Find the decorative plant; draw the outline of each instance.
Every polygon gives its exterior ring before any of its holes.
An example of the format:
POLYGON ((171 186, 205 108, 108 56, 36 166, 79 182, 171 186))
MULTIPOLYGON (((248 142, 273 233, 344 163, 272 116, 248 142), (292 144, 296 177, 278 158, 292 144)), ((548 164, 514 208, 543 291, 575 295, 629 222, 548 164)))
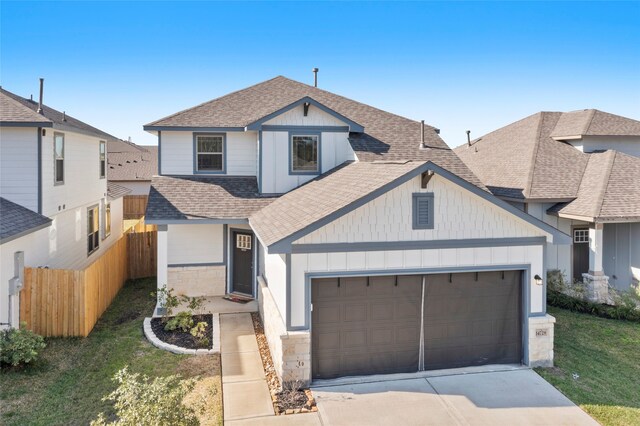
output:
POLYGON ((182 380, 177 376, 160 377, 150 380, 146 375, 141 377, 137 374, 130 374, 126 367, 114 375, 114 381, 118 383, 117 389, 102 399, 105 401, 113 401, 118 419, 112 422, 108 422, 104 413, 100 413, 97 419, 91 422, 92 426, 114 425, 125 426, 141 426, 172 425, 187 426, 198 425, 199 421, 193 408, 188 407, 183 404, 183 398, 193 390, 195 384, 194 380, 182 380))
POLYGON ((202 296, 197 297, 181 296, 182 302, 186 304, 188 309, 194 312, 199 315, 204 315, 204 303, 206 300, 206 298, 202 296))
POLYGON ((31 363, 36 360, 40 352, 46 345, 42 336, 36 334, 26 328, 26 323, 22 322, 19 329, 13 328, 7 329, 0 332, 0 364, 8 364, 14 366, 31 363))
POLYGON ((172 331, 178 329, 186 333, 193 327, 194 322, 190 311, 182 311, 175 316, 170 318, 166 323, 164 329, 168 331, 172 331))
POLYGON ((155 292, 151 292, 151 296, 155 298, 159 301, 160 305, 164 310, 162 317, 162 322, 167 322, 169 318, 173 315, 173 310, 178 307, 180 302, 178 296, 174 295, 172 288, 169 288, 165 285, 155 292))
POLYGON ((197 341, 199 346, 206 347, 209 345, 209 339, 207 336, 208 323, 204 322, 198 322, 190 331, 191 335, 194 336, 197 341))

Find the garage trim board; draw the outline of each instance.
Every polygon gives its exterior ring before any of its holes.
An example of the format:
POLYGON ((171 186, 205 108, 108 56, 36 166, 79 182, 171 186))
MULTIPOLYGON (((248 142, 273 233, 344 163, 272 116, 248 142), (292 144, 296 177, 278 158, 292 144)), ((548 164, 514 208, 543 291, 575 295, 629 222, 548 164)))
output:
POLYGON ((319 321, 324 316, 315 335, 311 318, 308 318, 312 339, 312 376, 317 379, 354 375, 420 371, 427 369, 451 368, 490 363, 528 363, 528 329, 530 281, 529 265, 497 265, 492 267, 458 268, 437 268, 416 270, 346 271, 339 273, 307 273, 307 296, 311 316, 311 294, 321 310, 313 313, 313 321, 319 321), (456 311, 461 301, 467 298, 467 310, 456 311), (494 308, 496 299, 505 310, 496 313, 494 308), (447 305, 447 299, 458 298, 454 305, 447 305), (339 322, 331 319, 336 315, 340 316, 339 322), (384 281, 390 281, 386 287, 380 284, 384 281), (507 279, 504 286, 499 281, 507 279), (378 316, 377 322, 370 314, 378 316), (476 281, 480 287, 474 287, 476 281))

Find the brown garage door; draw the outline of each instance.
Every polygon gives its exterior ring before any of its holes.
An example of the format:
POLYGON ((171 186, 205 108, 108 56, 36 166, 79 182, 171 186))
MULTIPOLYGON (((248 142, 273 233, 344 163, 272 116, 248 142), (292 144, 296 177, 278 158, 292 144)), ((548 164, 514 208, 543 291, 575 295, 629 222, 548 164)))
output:
POLYGON ((313 279, 312 284, 312 372, 314 380, 353 375, 380 374, 417 371, 420 363, 420 332, 423 327, 424 369, 435 369, 494 363, 519 363, 521 359, 521 306, 520 271, 425 275, 424 318, 421 318, 422 302, 422 276, 386 276, 313 279))

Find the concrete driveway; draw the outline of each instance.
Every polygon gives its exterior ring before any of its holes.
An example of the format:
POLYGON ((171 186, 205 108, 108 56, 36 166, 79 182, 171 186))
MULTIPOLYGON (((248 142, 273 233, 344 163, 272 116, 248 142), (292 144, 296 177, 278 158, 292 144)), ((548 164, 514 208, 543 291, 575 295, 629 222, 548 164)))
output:
POLYGON ((374 381, 346 384, 344 379, 334 385, 326 383, 312 389, 316 400, 323 425, 537 425, 599 425, 594 420, 533 371, 528 369, 511 369, 503 371, 480 372, 419 377, 406 375, 396 380, 374 381))

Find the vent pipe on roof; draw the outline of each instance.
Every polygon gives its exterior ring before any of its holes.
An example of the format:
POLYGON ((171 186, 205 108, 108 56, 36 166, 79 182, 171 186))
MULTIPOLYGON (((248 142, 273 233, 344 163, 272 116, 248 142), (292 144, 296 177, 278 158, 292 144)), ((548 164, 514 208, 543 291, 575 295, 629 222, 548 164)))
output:
POLYGON ((424 120, 421 120, 421 141, 420 148, 426 148, 425 141, 425 124, 424 120))
POLYGON ((466 131, 467 139, 468 146, 471 146, 470 131, 471 130, 468 130, 466 131))
POLYGON ((66 111, 63 111, 63 121, 65 122, 67 121, 66 116, 66 111))
POLYGON ((317 68, 313 68, 312 70, 314 74, 314 87, 317 87, 317 77, 319 69, 317 68))
POLYGON ((38 108, 37 112, 41 114, 43 113, 43 108, 42 110, 43 102, 43 94, 44 78, 39 78, 40 82, 39 101, 38 108))

